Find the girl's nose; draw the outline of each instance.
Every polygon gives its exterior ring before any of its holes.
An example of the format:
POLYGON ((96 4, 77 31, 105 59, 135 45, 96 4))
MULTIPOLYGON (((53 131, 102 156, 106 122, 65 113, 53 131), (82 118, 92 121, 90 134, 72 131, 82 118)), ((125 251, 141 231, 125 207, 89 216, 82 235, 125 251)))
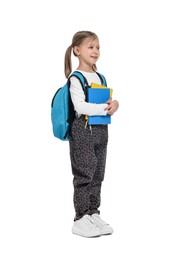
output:
POLYGON ((99 49, 95 48, 94 51, 97 55, 99 53, 99 49))

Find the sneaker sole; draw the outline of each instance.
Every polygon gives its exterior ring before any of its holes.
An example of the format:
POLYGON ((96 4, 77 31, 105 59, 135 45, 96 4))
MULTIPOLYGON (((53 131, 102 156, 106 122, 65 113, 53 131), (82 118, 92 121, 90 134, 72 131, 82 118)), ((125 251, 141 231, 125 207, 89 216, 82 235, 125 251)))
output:
POLYGON ((107 231, 109 232, 104 231, 106 232, 101 232, 101 235, 110 235, 115 231, 109 231, 111 232, 107 231))
POLYGON ((99 230, 98 233, 87 235, 89 234, 86 234, 75 228, 72 228, 72 233, 76 235, 78 235, 84 237, 90 238, 94 237, 98 237, 101 236, 101 232, 99 230))

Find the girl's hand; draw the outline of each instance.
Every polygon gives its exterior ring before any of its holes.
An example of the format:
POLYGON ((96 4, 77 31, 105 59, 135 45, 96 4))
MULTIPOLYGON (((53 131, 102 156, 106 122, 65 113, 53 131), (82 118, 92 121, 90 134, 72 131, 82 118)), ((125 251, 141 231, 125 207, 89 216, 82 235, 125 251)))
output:
POLYGON ((108 105, 105 109, 109 115, 112 115, 118 110, 119 106, 119 102, 117 100, 113 100, 113 101, 110 99, 106 102, 108 105))

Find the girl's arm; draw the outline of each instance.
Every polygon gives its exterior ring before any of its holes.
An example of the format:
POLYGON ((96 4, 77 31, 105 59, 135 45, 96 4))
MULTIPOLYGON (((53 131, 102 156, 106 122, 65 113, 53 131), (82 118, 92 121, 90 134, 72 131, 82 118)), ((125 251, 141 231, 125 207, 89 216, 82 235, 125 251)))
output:
POLYGON ((76 77, 71 77, 70 81, 71 81, 70 89, 70 93, 71 97, 75 110, 78 114, 82 114, 91 116, 94 115, 105 115, 109 112, 106 110, 105 110, 108 106, 108 104, 99 104, 89 103, 85 101, 85 95, 83 91, 82 87, 79 81, 76 77))

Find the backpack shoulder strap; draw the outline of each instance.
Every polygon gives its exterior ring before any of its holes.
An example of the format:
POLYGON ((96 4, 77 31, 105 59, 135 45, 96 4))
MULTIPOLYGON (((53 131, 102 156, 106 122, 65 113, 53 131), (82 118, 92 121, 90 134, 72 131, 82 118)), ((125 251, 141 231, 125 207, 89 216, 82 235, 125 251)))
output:
POLYGON ((101 85, 107 86, 107 82, 105 78, 101 73, 97 72, 96 72, 99 77, 101 81, 101 85))
POLYGON ((87 80, 82 73, 78 71, 75 71, 69 76, 68 81, 70 86, 70 79, 73 75, 74 76, 79 80, 82 87, 83 91, 85 91, 85 86, 88 86, 88 81, 87 80))
MULTIPOLYGON (((68 79, 69 83, 70 86, 70 78, 73 76, 77 77, 78 81, 79 80, 82 87, 85 92, 85 86, 89 87, 88 82, 87 80, 82 73, 78 71, 74 71, 69 77, 68 79)), ((107 82, 105 78, 101 73, 97 72, 96 72, 99 77, 101 81, 101 85, 107 86, 107 82)))

